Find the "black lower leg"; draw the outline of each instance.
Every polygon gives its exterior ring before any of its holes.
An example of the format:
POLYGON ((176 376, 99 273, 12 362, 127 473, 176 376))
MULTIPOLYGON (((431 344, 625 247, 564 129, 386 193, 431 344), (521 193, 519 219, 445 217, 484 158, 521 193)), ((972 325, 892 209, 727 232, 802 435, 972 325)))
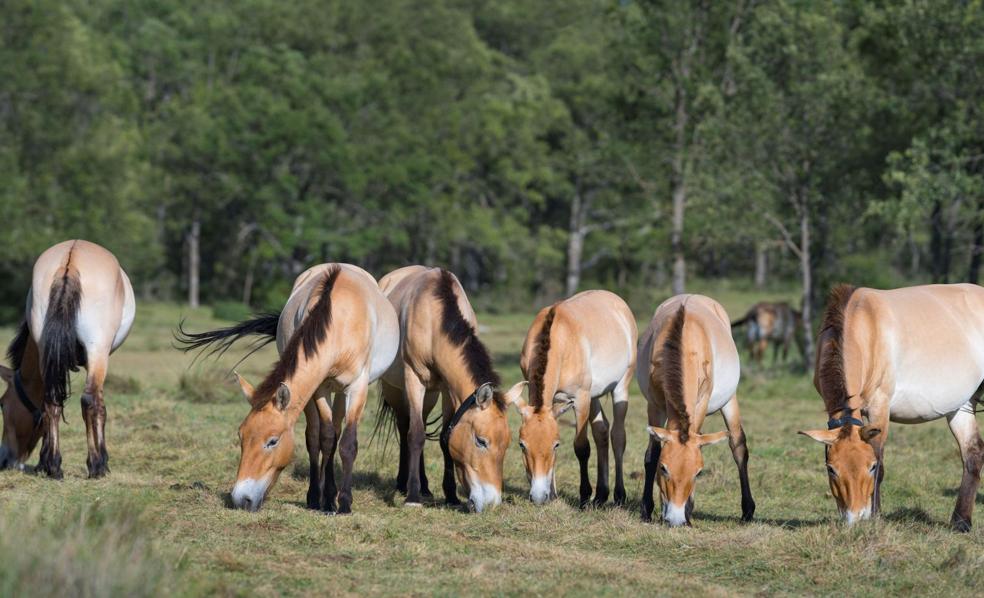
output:
POLYGON ((590 500, 592 489, 589 479, 588 468, 588 463, 590 455, 590 446, 586 441, 582 444, 576 444, 574 448, 580 467, 580 492, 579 503, 582 508, 586 506, 590 500))
POLYGON ((42 424, 45 428, 38 469, 42 473, 53 479, 63 479, 61 464, 61 458, 59 446, 58 431, 59 418, 61 417, 61 407, 55 405, 47 404, 45 408, 45 417, 42 424))
POLYGON ((978 439, 976 446, 966 451, 964 457, 963 475, 956 505, 951 518, 951 524, 954 530, 960 532, 969 532, 972 527, 972 514, 980 482, 981 467, 984 462, 984 441, 978 439))
POLYGON ((334 457, 336 450, 337 440, 333 426, 328 425, 330 432, 323 434, 322 448, 321 452, 322 459, 320 472, 322 483, 320 502, 320 506, 321 510, 328 513, 332 513, 336 511, 336 499, 337 491, 334 468, 334 457))
POLYGON ((751 493, 748 472, 748 462, 749 456, 746 439, 743 429, 739 429, 738 437, 732 439, 730 443, 734 459, 738 468, 739 474, 741 493, 741 499, 742 521, 747 522, 752 520, 756 506, 751 493))
MULTIPOLYGON (((357 429, 352 424, 347 424, 341 438, 339 450, 342 463, 342 469, 343 477, 341 487, 338 492, 338 513, 346 514, 351 512, 352 498, 352 483, 354 463, 358 452, 357 429)), ((334 487, 333 475, 331 486, 334 487)))
POLYGON ((442 486, 447 505, 460 505, 461 503, 457 495, 456 482, 454 474, 453 462, 449 452, 448 446, 442 440, 441 446, 444 464, 442 486))
POLYGON ((419 467, 421 484, 421 495, 426 498, 432 498, 433 495, 429 488, 429 484, 426 476, 423 451, 421 451, 419 467))
POLYGON ((648 522, 652 521, 652 514, 655 506, 654 499, 654 482, 660 455, 661 446, 657 443, 651 440, 645 456, 645 474, 643 488, 643 497, 641 503, 641 517, 643 521, 648 522))

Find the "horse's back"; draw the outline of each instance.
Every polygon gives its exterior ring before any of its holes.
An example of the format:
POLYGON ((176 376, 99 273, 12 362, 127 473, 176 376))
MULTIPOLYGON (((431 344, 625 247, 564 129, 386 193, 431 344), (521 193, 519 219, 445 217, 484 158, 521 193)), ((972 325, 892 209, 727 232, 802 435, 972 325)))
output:
POLYGON ((864 288, 855 290, 845 310, 844 343, 844 360, 848 376, 848 392, 870 395, 877 384, 889 396, 893 419, 905 422, 928 421, 956 411, 968 401, 984 380, 984 288, 969 284, 927 285, 882 291, 864 288))
MULTIPOLYGON (((591 395, 597 396, 611 390, 635 364, 637 329, 634 317, 627 304, 618 296, 605 290, 589 290, 577 294, 557 304, 553 324, 561 335, 566 334, 572 337, 569 342, 577 343, 591 377, 591 395)), ((577 385, 576 380, 562 380, 561 389, 577 385)), ((570 368, 571 373, 578 368, 570 368)))

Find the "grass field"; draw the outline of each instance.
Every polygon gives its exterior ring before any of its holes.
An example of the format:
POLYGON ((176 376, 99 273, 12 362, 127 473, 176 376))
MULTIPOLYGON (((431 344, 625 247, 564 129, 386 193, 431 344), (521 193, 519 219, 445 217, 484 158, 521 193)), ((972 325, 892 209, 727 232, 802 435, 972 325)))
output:
MULTIPOLYGON (((107 432, 112 474, 96 482, 85 479, 84 424, 74 398, 62 431, 65 481, 57 482, 15 471, 0 472, 0 595, 299 594, 655 594, 886 594, 979 595, 984 587, 984 511, 971 534, 955 535, 947 527, 961 473, 957 449, 943 421, 915 427, 893 426, 888 443, 882 520, 847 528, 837 522, 835 505, 828 493, 821 446, 796 434, 797 429, 822 427, 826 418, 809 379, 784 368, 745 371, 739 394, 751 451, 750 474, 757 507, 755 523, 740 524, 737 474, 726 444, 706 448, 706 472, 698 483, 694 528, 672 530, 638 521, 646 437, 644 400, 633 386, 629 412, 626 466, 629 503, 624 509, 577 510, 577 462, 570 445, 573 430, 565 425, 557 475, 561 499, 541 508, 531 505, 516 436, 518 416, 510 415, 514 439, 506 458, 505 504, 492 511, 474 516, 435 504, 423 509, 406 509, 394 491, 395 446, 368 442, 377 396, 362 427, 352 516, 330 517, 304 509, 307 464, 302 425, 297 427, 296 469, 287 470, 261 511, 254 514, 228 509, 224 503, 238 463, 237 427, 248 408, 233 383, 221 377, 235 359, 226 359, 215 373, 187 367, 191 359, 170 348, 170 330, 183 313, 194 330, 217 325, 206 310, 191 312, 167 305, 142 305, 132 335, 111 361, 107 432)), ((480 317, 483 334, 507 383, 519 380, 518 354, 530 314, 480 317)), ((268 348, 240 369, 256 383, 275 357, 268 348)), ((759 297, 726 289, 720 294, 734 317, 759 297)), ((438 489, 441 465, 437 443, 427 443, 427 474, 438 489)), ((713 416, 704 431, 723 429, 720 418, 713 416)), ((0 328, 4 347, 14 331, 0 328)))

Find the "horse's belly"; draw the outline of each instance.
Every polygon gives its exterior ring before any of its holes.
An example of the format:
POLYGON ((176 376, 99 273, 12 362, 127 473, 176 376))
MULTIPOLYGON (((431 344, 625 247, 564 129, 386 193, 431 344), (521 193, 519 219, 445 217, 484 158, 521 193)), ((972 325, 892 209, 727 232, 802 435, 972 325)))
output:
POLYGON ((980 385, 981 381, 980 376, 964 373, 954 376, 946 382, 937 379, 937 384, 920 384, 898 385, 889 405, 889 416, 892 421, 903 423, 918 423, 932 421, 955 412, 968 401, 980 385))

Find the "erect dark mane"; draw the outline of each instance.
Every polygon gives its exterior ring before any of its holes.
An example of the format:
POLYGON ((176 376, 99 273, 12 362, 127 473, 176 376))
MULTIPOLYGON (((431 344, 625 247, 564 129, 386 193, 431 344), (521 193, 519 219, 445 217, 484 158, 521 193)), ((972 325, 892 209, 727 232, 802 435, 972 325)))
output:
POLYGON ((829 416, 834 417, 847 407, 849 399, 844 368, 843 339, 846 307, 855 289, 852 285, 840 284, 832 289, 829 295, 818 337, 822 344, 824 335, 828 335, 825 346, 820 347, 816 368, 816 377, 818 389, 824 401, 829 416))
MULTIPOLYGON (((453 345, 460 347, 464 364, 476 388, 485 383, 491 383, 494 388, 501 386, 501 379, 494 369, 492 359, 488 350, 478 337, 474 328, 464 317, 458 305, 457 282, 453 274, 442 268, 434 293, 442 306, 441 331, 453 345)), ((494 394, 494 402, 499 409, 504 411, 507 407, 501 394, 497 390, 494 394)))
POLYGON ((15 370, 19 370, 22 365, 23 359, 30 333, 26 319, 20 324, 16 335, 8 347, 7 354, 8 361, 11 365, 11 369, 15 370))
POLYGON ((282 354, 272 370, 256 389, 253 396, 253 409, 259 409, 272 399, 281 383, 285 381, 295 373, 299 364, 301 350, 307 359, 315 355, 319 347, 326 339, 332 320, 332 305, 331 294, 341 270, 341 266, 333 265, 324 273, 323 278, 313 294, 319 294, 319 299, 308 311, 301 325, 295 330, 282 354))
POLYGON ((532 371, 531 369, 529 391, 530 405, 538 412, 543 406, 543 392, 544 380, 550 348, 550 334, 555 315, 556 304, 548 310, 541 328, 535 339, 536 348, 531 360, 532 371))
POLYGON ((662 376, 662 388, 666 402, 676 416, 679 427, 679 438, 681 443, 688 442, 690 427, 690 417, 686 407, 684 396, 683 347, 683 333, 686 316, 685 305, 681 304, 670 323, 668 332, 662 348, 661 355, 660 371, 662 376))

